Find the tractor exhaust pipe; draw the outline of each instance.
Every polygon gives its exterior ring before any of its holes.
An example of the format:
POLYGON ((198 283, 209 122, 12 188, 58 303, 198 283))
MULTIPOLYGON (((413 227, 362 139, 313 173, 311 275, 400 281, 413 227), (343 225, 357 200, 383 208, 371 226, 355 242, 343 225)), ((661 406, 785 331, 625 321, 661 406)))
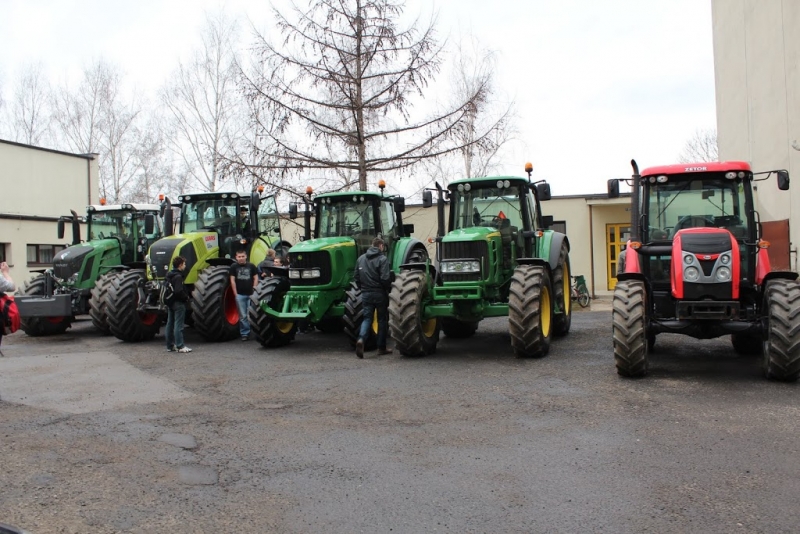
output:
POLYGON ((72 230, 73 240, 72 245, 76 245, 80 244, 81 240, 80 223, 78 214, 74 210, 70 210, 72 217, 72 230))
POLYGON ((174 227, 173 212, 171 202, 166 196, 163 201, 161 206, 162 210, 162 215, 164 223, 164 236, 166 237, 170 236, 174 234, 174 227))
POLYGON ((445 233, 444 212, 444 200, 443 189, 437 181, 435 184, 438 193, 437 212, 437 237, 443 237, 445 233))
POLYGON ((633 170, 632 181, 633 181, 631 199, 631 236, 634 240, 641 241, 642 237, 640 234, 640 199, 641 195, 640 188, 640 177, 638 165, 634 159, 631 159, 631 165, 633 170))

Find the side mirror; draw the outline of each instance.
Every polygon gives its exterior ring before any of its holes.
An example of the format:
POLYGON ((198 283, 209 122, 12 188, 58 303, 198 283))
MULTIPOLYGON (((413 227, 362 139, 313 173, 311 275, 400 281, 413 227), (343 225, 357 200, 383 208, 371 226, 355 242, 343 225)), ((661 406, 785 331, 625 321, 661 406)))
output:
POLYGON ((537 196, 540 201, 546 201, 551 199, 550 187, 548 183, 540 183, 536 184, 537 196))
POLYGON ((542 216, 542 224, 545 229, 552 227, 554 222, 554 217, 551 215, 546 215, 542 216))
POLYGON ((777 171, 778 186, 779 190, 786 191, 784 190, 789 190, 790 183, 790 179, 788 171, 784 170, 777 171))
POLYGON ((433 205, 432 198, 432 192, 430 191, 423 191, 422 196, 423 208, 429 208, 433 205))
POLYGON ((403 235, 406 236, 410 236, 414 233, 415 229, 415 228, 414 224, 404 224, 403 227, 403 235))
POLYGON ((398 213, 403 213, 405 210, 405 201, 404 197, 398 197, 394 199, 394 204, 395 212, 398 213))
POLYGON ((290 203, 289 206, 289 218, 292 219, 296 219, 298 215, 298 205, 295 203, 290 203))
POLYGON ((620 194, 619 189, 619 181, 616 179, 609 179, 607 183, 607 194, 608 198, 612 199, 614 198, 618 198, 620 194))
POLYGON ((146 213, 144 220, 144 233, 147 235, 153 234, 155 230, 155 216, 151 213, 146 213))
POLYGON ((65 230, 65 222, 63 219, 59 219, 57 223, 57 238, 60 240, 64 238, 65 230))

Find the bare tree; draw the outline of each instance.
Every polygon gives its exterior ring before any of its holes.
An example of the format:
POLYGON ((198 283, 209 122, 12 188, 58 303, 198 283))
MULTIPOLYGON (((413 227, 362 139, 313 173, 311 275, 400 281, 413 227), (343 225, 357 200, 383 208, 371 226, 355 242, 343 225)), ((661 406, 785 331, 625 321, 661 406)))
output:
MULTIPOLYGON (((366 190, 368 172, 400 171, 423 161, 463 148, 466 141, 458 136, 458 131, 485 99, 487 86, 477 83, 461 101, 430 117, 411 118, 414 106, 424 107, 424 92, 440 69, 443 53, 435 34, 435 18, 423 27, 416 22, 403 29, 398 24, 404 10, 404 2, 389 0, 312 0, 308 9, 302 10, 294 4, 292 20, 276 9, 272 10, 284 40, 277 46, 258 33, 256 47, 258 71, 248 77, 246 90, 254 108, 267 110, 279 127, 264 132, 271 140, 267 160, 288 170, 311 169, 336 169, 357 173, 359 189, 366 190)), ((490 130, 478 128, 466 144, 483 142, 490 130)))
POLYGON ((719 157, 717 139, 717 133, 715 129, 698 129, 693 136, 686 143, 678 158, 680 163, 705 162, 719 161, 719 157))
POLYGON ((41 63, 32 63, 22 67, 19 74, 8 111, 12 138, 18 142, 39 146, 50 141, 50 114, 49 110, 50 88, 49 83, 45 76, 43 67, 41 63))
POLYGON ((238 69, 235 47, 236 43, 237 24, 220 14, 216 17, 208 16, 202 36, 202 44, 187 63, 180 63, 172 79, 161 91, 161 101, 169 112, 174 133, 170 145, 193 182, 203 190, 214 191, 229 178, 224 164, 226 155, 234 150, 235 145, 241 142, 246 123, 245 106, 236 84, 238 69))

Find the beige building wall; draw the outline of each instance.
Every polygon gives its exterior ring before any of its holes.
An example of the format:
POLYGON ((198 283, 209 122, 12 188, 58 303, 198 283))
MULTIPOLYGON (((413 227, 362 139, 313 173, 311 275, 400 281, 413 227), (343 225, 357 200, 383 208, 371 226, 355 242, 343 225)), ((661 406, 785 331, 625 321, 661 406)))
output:
POLYGON ((61 152, 0 140, 0 183, 2 187, 0 198, 0 239, 15 282, 19 285, 31 277, 31 269, 44 268, 48 265, 28 264, 27 245, 66 245, 72 234, 68 228, 64 240, 57 240, 56 222, 59 216, 69 214, 71 209, 82 215, 87 205, 98 202, 99 182, 98 162, 95 157, 61 152))
POLYGON ((713 36, 715 63, 717 122, 720 160, 748 160, 755 171, 787 169, 794 180, 790 192, 778 191, 775 178, 757 185, 756 205, 763 221, 789 220, 790 236, 791 268, 797 270, 797 240, 800 235, 800 151, 792 147, 800 147, 800 39, 797 32, 800 27, 800 0, 712 0, 713 36))

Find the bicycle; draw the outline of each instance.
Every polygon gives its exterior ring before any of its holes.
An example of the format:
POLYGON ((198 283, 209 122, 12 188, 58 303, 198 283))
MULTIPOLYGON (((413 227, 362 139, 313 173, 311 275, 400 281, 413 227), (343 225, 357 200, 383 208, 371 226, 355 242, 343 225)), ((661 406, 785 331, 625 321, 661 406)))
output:
POLYGON ((586 285, 584 275, 571 276, 573 282, 571 288, 571 297, 573 301, 577 300, 581 307, 586 308, 590 303, 590 294, 586 285))

